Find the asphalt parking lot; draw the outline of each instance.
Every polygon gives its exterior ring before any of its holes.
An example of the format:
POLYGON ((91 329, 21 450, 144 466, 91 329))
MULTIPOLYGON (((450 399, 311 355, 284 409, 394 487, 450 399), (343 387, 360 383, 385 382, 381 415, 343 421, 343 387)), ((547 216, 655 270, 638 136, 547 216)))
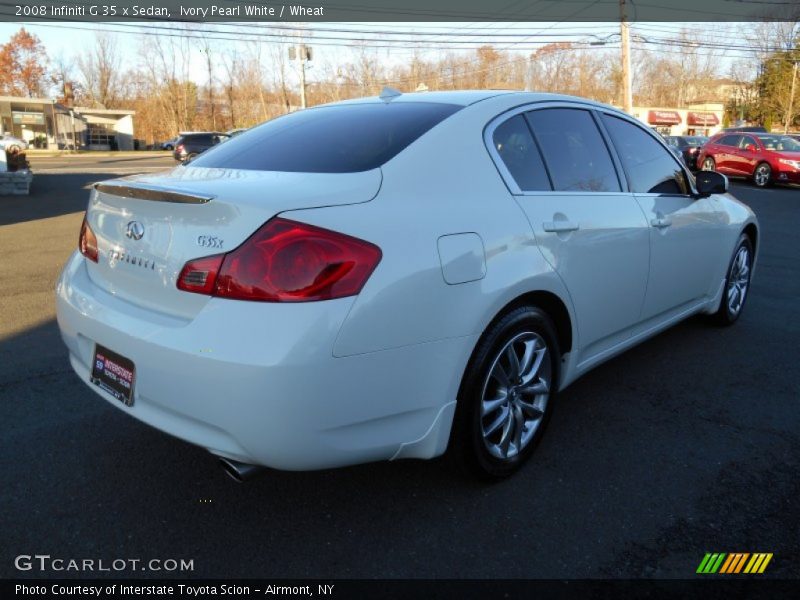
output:
MULTIPOLYGON (((541 578, 691 577, 706 552, 774 552, 774 557, 764 577, 800 577, 800 382, 798 342, 800 338, 800 190, 793 188, 758 189, 741 181, 731 191, 754 208, 763 227, 760 257, 745 313, 733 328, 719 329, 696 317, 598 368, 565 391, 534 459, 516 477, 495 485, 478 484, 460 475, 446 460, 385 463, 314 473, 270 472, 241 486, 226 478, 208 453, 136 422, 94 395, 72 372, 54 320, 53 282, 76 242, 90 184, 113 174, 172 167, 170 157, 120 161, 82 156, 68 159, 35 159, 32 197, 0 197, 0 568, 0 577, 80 576, 76 574, 15 570, 14 556, 41 553, 63 558, 194 559, 194 571, 172 575, 192 577, 541 578)), ((122 571, 111 576, 161 576, 165 573, 122 571)))

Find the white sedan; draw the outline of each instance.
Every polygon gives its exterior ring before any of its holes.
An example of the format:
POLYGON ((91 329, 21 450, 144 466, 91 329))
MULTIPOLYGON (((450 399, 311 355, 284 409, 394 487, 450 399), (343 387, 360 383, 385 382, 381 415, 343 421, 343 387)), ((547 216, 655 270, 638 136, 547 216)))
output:
POLYGON ((27 150, 29 145, 26 141, 16 137, 8 133, 0 134, 0 147, 4 148, 8 152, 27 150))
POLYGON ((655 133, 619 110, 579 98, 535 93, 486 91, 401 94, 391 90, 380 97, 326 105, 286 115, 252 129, 169 172, 117 179, 94 185, 81 232, 79 250, 69 259, 57 284, 57 318, 75 372, 96 393, 123 412, 218 455, 229 474, 242 481, 264 466, 290 470, 320 469, 373 461, 436 457, 449 449, 478 475, 497 478, 511 474, 531 455, 548 421, 557 392, 600 363, 695 313, 707 313, 726 325, 738 320, 745 305, 761 236, 753 211, 727 193, 727 179, 718 173, 703 172, 695 179, 655 133))

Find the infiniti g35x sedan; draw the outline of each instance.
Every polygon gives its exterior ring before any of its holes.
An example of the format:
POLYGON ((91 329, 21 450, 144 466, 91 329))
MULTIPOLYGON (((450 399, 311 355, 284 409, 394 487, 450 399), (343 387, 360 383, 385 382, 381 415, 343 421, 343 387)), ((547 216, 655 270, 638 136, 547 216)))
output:
POLYGON ((386 95, 305 109, 264 123, 170 171, 101 182, 92 190, 77 249, 56 284, 58 322, 75 372, 92 390, 122 412, 219 455, 229 473, 241 480, 262 466, 299 471, 374 461, 434 457, 448 450, 479 475, 496 478, 510 474, 530 457, 545 428, 559 391, 600 363, 693 314, 705 313, 728 325, 743 314, 760 239, 754 212, 728 194, 725 175, 704 171, 695 179, 655 133, 615 108, 572 97, 520 92, 468 91, 386 95))

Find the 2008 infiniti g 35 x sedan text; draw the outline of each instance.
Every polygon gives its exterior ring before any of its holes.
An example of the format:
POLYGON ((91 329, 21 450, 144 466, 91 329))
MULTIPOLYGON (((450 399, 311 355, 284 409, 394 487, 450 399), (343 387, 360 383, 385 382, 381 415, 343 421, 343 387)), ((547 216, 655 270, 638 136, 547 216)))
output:
POLYGON ((449 449, 480 475, 497 478, 512 473, 530 456, 545 428, 557 391, 605 360, 695 313, 707 313, 726 325, 735 322, 744 309, 759 243, 758 225, 753 212, 728 194, 725 176, 705 171, 695 179, 652 131, 617 109, 576 98, 532 93, 484 91, 404 94, 388 91, 380 97, 322 106, 276 118, 212 149, 187 165, 167 172, 97 183, 91 195, 78 246, 57 283, 57 319, 75 371, 93 390, 123 412, 220 456, 233 476, 243 478, 259 465, 292 470, 325 468, 379 460, 435 457, 449 449))

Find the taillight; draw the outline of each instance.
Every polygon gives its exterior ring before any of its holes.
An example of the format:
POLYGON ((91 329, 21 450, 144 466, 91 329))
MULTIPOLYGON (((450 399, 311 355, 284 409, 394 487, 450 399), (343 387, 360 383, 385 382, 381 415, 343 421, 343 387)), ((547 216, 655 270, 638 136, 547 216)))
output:
POLYGON ((234 299, 275 302, 301 302, 334 299, 358 294, 382 258, 381 250, 373 244, 344 234, 281 218, 276 218, 269 221, 239 247, 229 253, 190 261, 184 266, 178 279, 178 288, 187 291, 234 299))
POLYGON ((218 273, 224 257, 223 254, 200 258, 190 261, 185 264, 178 278, 177 286, 181 290, 203 294, 212 294, 214 290, 218 273))
POLYGON ((95 235, 88 223, 85 216, 80 230, 79 243, 79 249, 82 255, 96 263, 98 262, 98 251, 97 240, 95 235))

